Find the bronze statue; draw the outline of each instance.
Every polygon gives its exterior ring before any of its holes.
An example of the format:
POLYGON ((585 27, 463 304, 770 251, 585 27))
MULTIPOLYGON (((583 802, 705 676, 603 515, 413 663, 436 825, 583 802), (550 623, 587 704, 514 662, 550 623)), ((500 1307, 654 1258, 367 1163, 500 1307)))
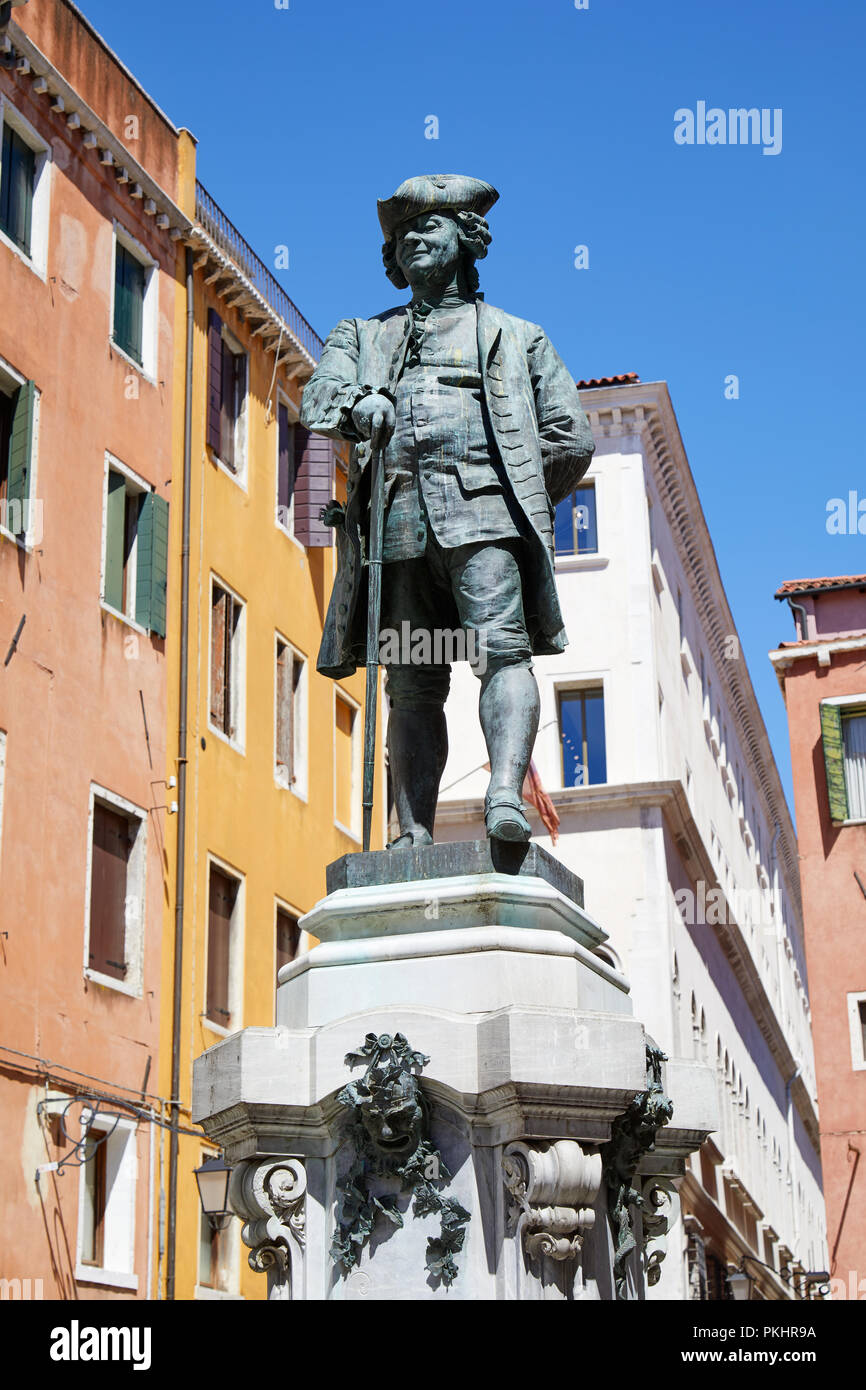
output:
MULTIPOLYGON (((353 443, 344 514, 337 508, 338 569, 318 660, 320 672, 341 679, 365 662, 367 615, 365 600, 370 549, 370 458, 380 449, 384 465, 381 631, 466 634, 468 659, 480 682, 480 717, 492 767, 484 814, 488 836, 515 841, 530 838, 520 795, 538 728, 539 700, 531 656, 561 652, 567 646, 554 579, 553 506, 572 491, 589 465, 595 445, 573 379, 541 328, 483 302, 475 262, 486 255, 491 237, 485 216, 499 196, 488 183, 460 175, 411 178, 378 207, 386 273, 396 287, 412 289, 411 303, 365 319, 344 319, 332 330, 303 398, 301 421, 308 429, 353 443)), ((389 761, 401 835, 392 847, 429 844, 448 744, 444 710, 451 670, 440 643, 420 642, 380 656, 387 672, 389 761)))

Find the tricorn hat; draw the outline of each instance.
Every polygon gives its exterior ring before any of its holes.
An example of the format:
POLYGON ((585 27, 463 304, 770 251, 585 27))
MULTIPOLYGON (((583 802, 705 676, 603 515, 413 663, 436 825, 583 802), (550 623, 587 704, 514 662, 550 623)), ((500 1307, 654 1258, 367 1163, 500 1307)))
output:
POLYGON ((472 211, 484 216, 498 199, 499 194, 489 183, 468 176, 452 175, 426 175, 409 178, 400 185, 391 198, 378 201, 378 215, 386 241, 393 238, 396 229, 402 222, 426 212, 450 210, 455 211, 472 211))

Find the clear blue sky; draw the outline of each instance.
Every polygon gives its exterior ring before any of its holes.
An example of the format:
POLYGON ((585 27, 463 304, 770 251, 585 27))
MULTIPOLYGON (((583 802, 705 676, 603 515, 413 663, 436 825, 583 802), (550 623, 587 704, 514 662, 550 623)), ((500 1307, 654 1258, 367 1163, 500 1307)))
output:
POLYGON ((866 9, 861 0, 589 0, 589 10, 576 10, 571 0, 439 0, 434 4, 300 0, 279 11, 272 0, 150 0, 149 4, 79 0, 86 15, 176 124, 188 126, 199 140, 198 176, 267 262, 281 242, 290 247, 290 269, 279 276, 303 313, 323 336, 341 315, 375 313, 396 301, 381 268, 375 202, 414 172, 468 172, 495 183, 502 197, 490 217, 495 246, 481 269, 487 299, 543 325, 577 378, 631 371, 668 382, 733 612, 785 785, 790 788, 788 738, 783 703, 766 652, 794 634, 790 614, 771 597, 783 578, 866 571, 866 537, 826 534, 826 501, 856 488, 864 499, 864 137, 866 9), (783 108, 782 151, 773 157, 752 146, 677 146, 673 111, 700 102, 719 107, 783 108), (590 270, 573 269, 573 247, 589 245, 590 270), (740 399, 724 399, 724 377, 739 376, 740 399), (424 139, 428 115, 439 117, 439 140, 424 139))

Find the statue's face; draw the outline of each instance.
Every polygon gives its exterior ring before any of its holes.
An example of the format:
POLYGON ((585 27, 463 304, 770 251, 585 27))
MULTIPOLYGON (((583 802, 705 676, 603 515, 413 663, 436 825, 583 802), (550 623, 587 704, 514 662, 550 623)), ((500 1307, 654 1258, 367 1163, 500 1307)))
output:
POLYGON ((461 259, 461 250, 457 225, 453 218, 443 213, 425 213, 403 224, 395 235, 395 258, 410 286, 446 282, 452 277, 461 259))

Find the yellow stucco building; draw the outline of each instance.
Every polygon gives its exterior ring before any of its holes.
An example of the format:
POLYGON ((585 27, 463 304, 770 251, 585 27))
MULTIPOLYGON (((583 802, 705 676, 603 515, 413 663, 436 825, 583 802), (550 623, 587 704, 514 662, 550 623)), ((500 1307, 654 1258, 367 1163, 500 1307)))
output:
MULTIPOLYGON (((301 394, 322 344, 265 266, 195 178, 195 142, 182 131, 180 198, 193 230, 178 243, 174 450, 168 573, 168 748, 160 1092, 174 1099, 175 1131, 163 1131, 159 1185, 165 1207, 158 1272, 162 1298, 264 1297, 265 1280, 248 1269, 237 1220, 216 1232, 202 1215, 193 1171, 214 1148, 189 1130, 193 1059, 221 1038, 247 1025, 273 1025, 277 966, 308 945, 296 922, 325 892, 325 864, 360 847, 363 702, 363 674, 337 684, 316 674, 315 661, 335 569, 336 551, 317 514, 329 497, 345 498, 345 457, 327 441, 307 434, 297 422, 301 394)), ((373 848, 383 844, 381 777, 378 773, 373 848)))

